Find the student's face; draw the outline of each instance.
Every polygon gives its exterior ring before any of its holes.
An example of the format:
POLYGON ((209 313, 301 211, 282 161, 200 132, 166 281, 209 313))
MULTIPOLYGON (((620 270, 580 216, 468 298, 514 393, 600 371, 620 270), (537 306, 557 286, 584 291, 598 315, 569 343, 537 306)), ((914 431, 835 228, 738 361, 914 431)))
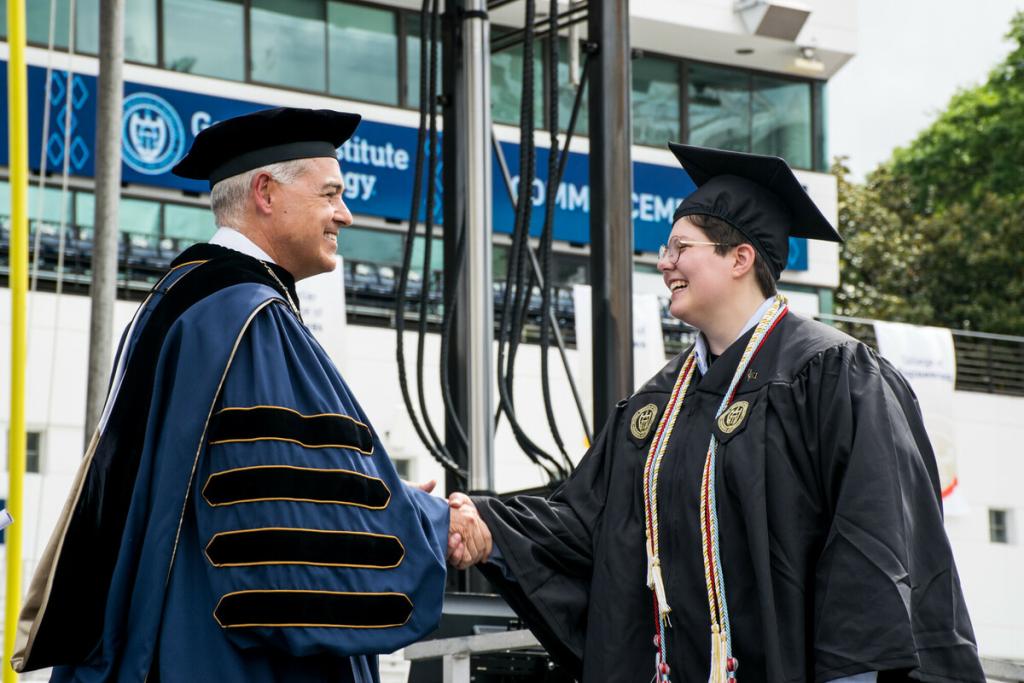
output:
POLYGON ((338 161, 325 157, 306 160, 306 171, 290 183, 274 185, 280 201, 281 210, 275 217, 275 252, 281 263, 297 280, 335 269, 338 234, 342 226, 352 225, 352 216, 342 198, 344 188, 338 161))
MULTIPOLYGON (((670 292, 670 311, 673 316, 699 329, 714 315, 716 306, 732 293, 730 287, 732 283, 730 260, 726 256, 717 254, 713 245, 688 246, 684 244, 679 247, 680 252, 674 264, 668 256, 659 260, 658 267, 670 292)), ((690 221, 688 217, 683 217, 674 224, 668 239, 674 241, 706 243, 711 241, 703 231, 690 221)))

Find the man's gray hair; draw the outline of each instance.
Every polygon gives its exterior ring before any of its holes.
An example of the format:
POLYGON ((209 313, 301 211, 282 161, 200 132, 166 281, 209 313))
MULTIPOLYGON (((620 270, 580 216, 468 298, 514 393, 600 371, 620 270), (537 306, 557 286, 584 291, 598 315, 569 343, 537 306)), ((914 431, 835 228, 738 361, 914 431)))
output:
POLYGON ((241 217, 254 175, 263 172, 268 173, 276 181, 283 184, 289 184, 299 177, 307 168, 307 159, 298 159, 274 163, 229 177, 215 184, 211 192, 211 208, 218 226, 233 226, 234 222, 241 217))

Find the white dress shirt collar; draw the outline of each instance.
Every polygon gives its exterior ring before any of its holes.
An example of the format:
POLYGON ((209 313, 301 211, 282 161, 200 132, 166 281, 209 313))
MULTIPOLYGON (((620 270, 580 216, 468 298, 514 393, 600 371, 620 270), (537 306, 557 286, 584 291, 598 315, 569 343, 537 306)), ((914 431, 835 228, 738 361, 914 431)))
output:
POLYGON ((269 255, 247 237, 237 230, 229 227, 219 226, 217 231, 208 243, 228 248, 260 260, 271 263, 275 263, 269 255))

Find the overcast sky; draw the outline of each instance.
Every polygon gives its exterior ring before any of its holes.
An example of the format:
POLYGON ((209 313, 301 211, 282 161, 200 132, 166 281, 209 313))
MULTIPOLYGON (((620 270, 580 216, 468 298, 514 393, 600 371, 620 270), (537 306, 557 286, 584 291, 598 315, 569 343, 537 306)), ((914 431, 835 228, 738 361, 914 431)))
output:
POLYGON ((889 156, 894 148, 906 145, 941 112, 957 89, 983 83, 990 69, 1008 53, 1011 44, 1003 39, 1015 10, 1024 9, 1024 0, 859 0, 858 53, 828 82, 829 156, 846 155, 855 178, 860 179, 889 156))

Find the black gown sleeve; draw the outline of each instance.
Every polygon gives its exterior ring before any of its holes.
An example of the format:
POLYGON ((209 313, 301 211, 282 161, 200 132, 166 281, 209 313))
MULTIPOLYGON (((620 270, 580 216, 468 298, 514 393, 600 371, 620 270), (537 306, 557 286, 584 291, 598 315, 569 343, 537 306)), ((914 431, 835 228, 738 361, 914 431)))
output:
POLYGON ((519 496, 503 502, 491 497, 473 498, 513 578, 508 578, 495 565, 483 564, 479 567, 488 579, 525 622, 556 661, 579 678, 581 674, 595 542, 602 520, 612 474, 613 445, 621 411, 621 407, 611 417, 570 478, 547 499, 534 496, 519 496))
POLYGON ((815 361, 798 389, 812 422, 803 426, 816 432, 820 482, 831 523, 815 568, 813 645, 816 681, 821 682, 864 671, 884 671, 879 680, 984 681, 973 633, 948 538, 945 533, 938 475, 934 456, 914 394, 904 379, 890 364, 860 343, 830 349, 815 361))

